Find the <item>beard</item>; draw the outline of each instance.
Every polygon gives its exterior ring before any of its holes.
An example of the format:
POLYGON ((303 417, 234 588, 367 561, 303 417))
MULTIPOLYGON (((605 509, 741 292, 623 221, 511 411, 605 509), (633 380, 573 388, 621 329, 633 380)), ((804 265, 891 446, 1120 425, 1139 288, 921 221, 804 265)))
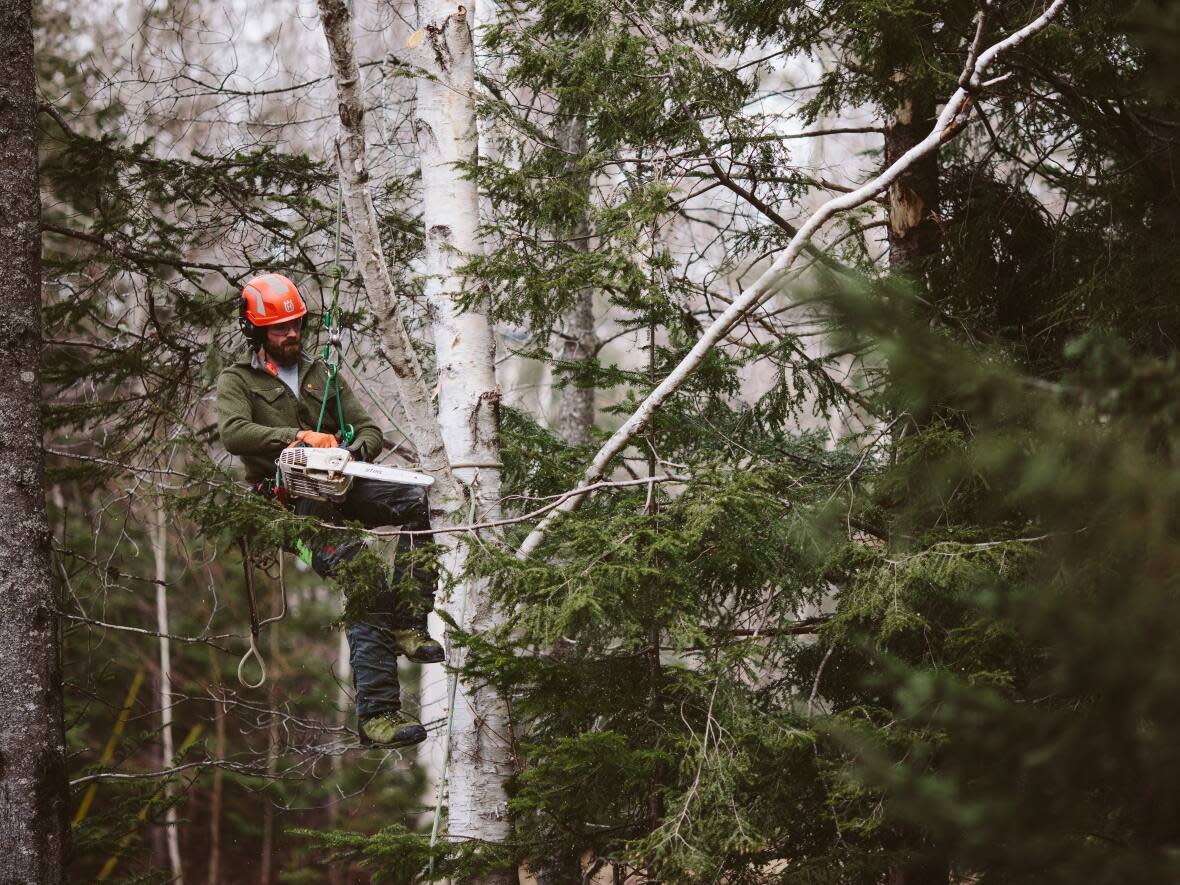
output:
POLYGON ((267 344, 265 348, 268 356, 277 365, 284 368, 289 368, 298 364, 301 353, 301 340, 297 338, 290 341, 285 341, 278 345, 267 344))

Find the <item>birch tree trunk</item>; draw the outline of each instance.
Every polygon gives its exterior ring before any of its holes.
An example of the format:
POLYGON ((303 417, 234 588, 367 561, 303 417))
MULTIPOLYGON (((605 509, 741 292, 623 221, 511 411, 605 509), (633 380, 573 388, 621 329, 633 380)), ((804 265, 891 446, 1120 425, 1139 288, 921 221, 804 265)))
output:
MULTIPOLYGON (((276 684, 279 673, 278 623, 270 624, 268 640, 268 659, 272 663, 267 693, 267 703, 270 711, 269 715, 266 770, 269 786, 274 784, 278 766, 280 731, 280 720, 277 709, 278 699, 276 684)), ((275 834, 275 802, 264 792, 262 839, 259 885, 270 885, 274 879, 275 834)))
MULTIPOLYGON (((425 236, 425 290, 432 323, 439 388, 439 426, 455 476, 468 489, 472 511, 482 520, 499 518, 500 479, 499 392, 494 373, 495 338, 487 316, 476 309, 461 311, 456 300, 464 288, 461 265, 482 249, 478 239, 479 201, 473 170, 478 160, 478 134, 474 97, 475 59, 473 5, 457 6, 442 0, 423 0, 419 4, 419 30, 410 40, 425 75, 418 78, 416 132, 421 166, 425 236)), ((449 779, 448 836, 453 839, 501 842, 511 834, 504 783, 512 773, 513 745, 507 705, 490 686, 474 688, 459 682, 454 704, 449 779)), ((451 610, 466 630, 478 632, 497 626, 502 620, 491 604, 485 581, 465 581, 458 588, 451 610)), ((463 574, 466 547, 449 539, 445 564, 452 575, 463 574)), ((515 881, 514 871, 487 878, 487 882, 515 881)), ((451 516, 460 521, 467 515, 459 512, 451 516)))
MULTIPOLYGON (((427 389, 397 310, 397 299, 386 267, 368 185, 363 106, 349 10, 343 0, 319 0, 319 9, 332 60, 339 101, 341 167, 344 172, 344 200, 370 300, 388 324, 384 337, 419 455, 437 479, 432 501, 452 521, 464 521, 472 511, 484 521, 498 517, 500 488, 499 394, 494 371, 495 340, 487 317, 476 310, 461 311, 456 299, 464 287, 460 267, 478 251, 478 190, 465 167, 474 168, 478 152, 474 89, 473 8, 432 1, 419 3, 420 27, 406 47, 425 74, 418 79, 416 131, 420 152, 425 233, 426 295, 435 346, 438 390, 438 416, 430 414, 427 389)), ((512 770, 512 738, 507 706, 492 689, 460 687, 455 701, 448 823, 450 838, 494 842, 504 841, 510 832, 504 783, 512 770)), ((500 622, 482 582, 460 582, 450 606, 467 630, 484 631, 500 622)), ((453 576, 463 574, 466 554, 462 541, 449 533, 439 539, 445 548, 444 565, 453 576)), ((481 880, 490 884, 515 880, 515 870, 481 880)))
MULTIPOLYGON (((349 647, 346 633, 342 630, 339 634, 337 654, 334 672, 338 687, 334 720, 336 725, 343 728, 348 721, 349 696, 347 687, 351 680, 351 668, 349 654, 349 647)), ((328 807, 328 822, 330 832, 339 829, 340 799, 337 791, 342 783, 344 771, 344 756, 337 752, 331 758, 332 782, 333 788, 328 807)), ((332 864, 329 869, 329 885, 346 885, 347 868, 345 863, 339 861, 332 864)))
POLYGON ((435 497, 453 501, 459 495, 449 472, 445 448, 431 404, 431 397, 400 311, 399 300, 387 268, 369 183, 360 71, 355 55, 351 13, 345 0, 318 0, 321 22, 328 45, 337 91, 340 128, 337 144, 342 180, 343 202, 353 236, 355 254, 370 304, 379 321, 382 354, 393 370, 400 401, 406 416, 408 431, 422 466, 436 478, 435 497))
MULTIPOLYGON (((208 857, 207 885, 221 885, 221 824, 224 790, 224 772, 220 766, 215 766, 213 772, 213 781, 210 798, 209 850, 208 857)), ((214 688, 216 699, 214 703, 215 731, 214 758, 225 759, 227 747, 225 698, 224 687, 221 680, 215 650, 209 646, 211 684, 214 688)))
POLYGON ((0 312, 0 357, 5 379, 0 388, 0 495, 7 515, 0 542, 0 732, 0 882, 55 885, 63 880, 64 847, 67 834, 68 791, 66 782, 58 628, 50 574, 49 530, 46 517, 40 386, 41 328, 40 258, 40 211, 37 170, 36 91, 30 0, 0 2, 0 195, 0 312))
MULTIPOLYGON (((175 764, 175 753, 172 727, 173 721, 172 671, 170 654, 169 617, 166 588, 167 572, 167 528, 165 512, 161 502, 155 511, 152 538, 155 566, 157 629, 159 633, 159 657, 160 673, 159 696, 161 720, 161 767, 166 770, 175 764)), ((168 806, 165 815, 165 836, 172 882, 183 885, 182 865, 180 856, 177 807, 173 804, 174 790, 171 781, 165 781, 164 796, 168 806)))

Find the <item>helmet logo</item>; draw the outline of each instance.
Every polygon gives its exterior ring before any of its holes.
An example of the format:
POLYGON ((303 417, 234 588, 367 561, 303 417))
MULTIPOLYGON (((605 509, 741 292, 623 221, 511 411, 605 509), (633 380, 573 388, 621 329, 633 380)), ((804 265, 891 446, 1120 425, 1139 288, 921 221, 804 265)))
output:
POLYGON ((289 313, 294 312, 294 303, 293 299, 288 298, 283 301, 283 306, 284 312, 289 313))

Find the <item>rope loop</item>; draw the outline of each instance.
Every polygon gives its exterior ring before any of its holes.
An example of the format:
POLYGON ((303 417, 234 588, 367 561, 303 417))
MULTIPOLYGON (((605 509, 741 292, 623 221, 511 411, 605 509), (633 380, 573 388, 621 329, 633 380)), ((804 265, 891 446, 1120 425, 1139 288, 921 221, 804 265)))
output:
POLYGON ((237 669, 237 678, 242 685, 249 689, 256 689, 262 686, 267 680, 267 672, 264 660, 258 649, 255 636, 251 634, 249 642, 249 648, 240 660, 237 669), (244 668, 252 655, 256 659, 260 672, 260 679, 255 683, 249 682, 244 675, 244 668))

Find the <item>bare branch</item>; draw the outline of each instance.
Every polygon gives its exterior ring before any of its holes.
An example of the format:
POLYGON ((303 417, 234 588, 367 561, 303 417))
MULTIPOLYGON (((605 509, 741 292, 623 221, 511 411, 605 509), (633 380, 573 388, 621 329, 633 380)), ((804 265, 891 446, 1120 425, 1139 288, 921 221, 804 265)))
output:
MULTIPOLYGON (((575 493, 550 512, 524 540, 517 552, 518 559, 525 559, 540 546, 553 522, 563 514, 575 510, 591 493, 589 487, 601 479, 611 461, 644 429, 661 406, 685 383, 717 343, 739 322, 776 290, 782 277, 808 245, 815 233, 837 214, 861 206, 886 189, 916 162, 933 152, 962 129, 972 101, 971 93, 960 86, 947 102, 930 133, 878 176, 854 191, 829 200, 804 222, 785 250, 763 274, 715 320, 689 352, 603 445, 587 468, 575 493)), ((982 52, 968 73, 980 77, 1000 54, 1017 46, 1046 27, 1065 5, 1065 0, 1055 0, 1043 13, 1027 25, 982 52)))

